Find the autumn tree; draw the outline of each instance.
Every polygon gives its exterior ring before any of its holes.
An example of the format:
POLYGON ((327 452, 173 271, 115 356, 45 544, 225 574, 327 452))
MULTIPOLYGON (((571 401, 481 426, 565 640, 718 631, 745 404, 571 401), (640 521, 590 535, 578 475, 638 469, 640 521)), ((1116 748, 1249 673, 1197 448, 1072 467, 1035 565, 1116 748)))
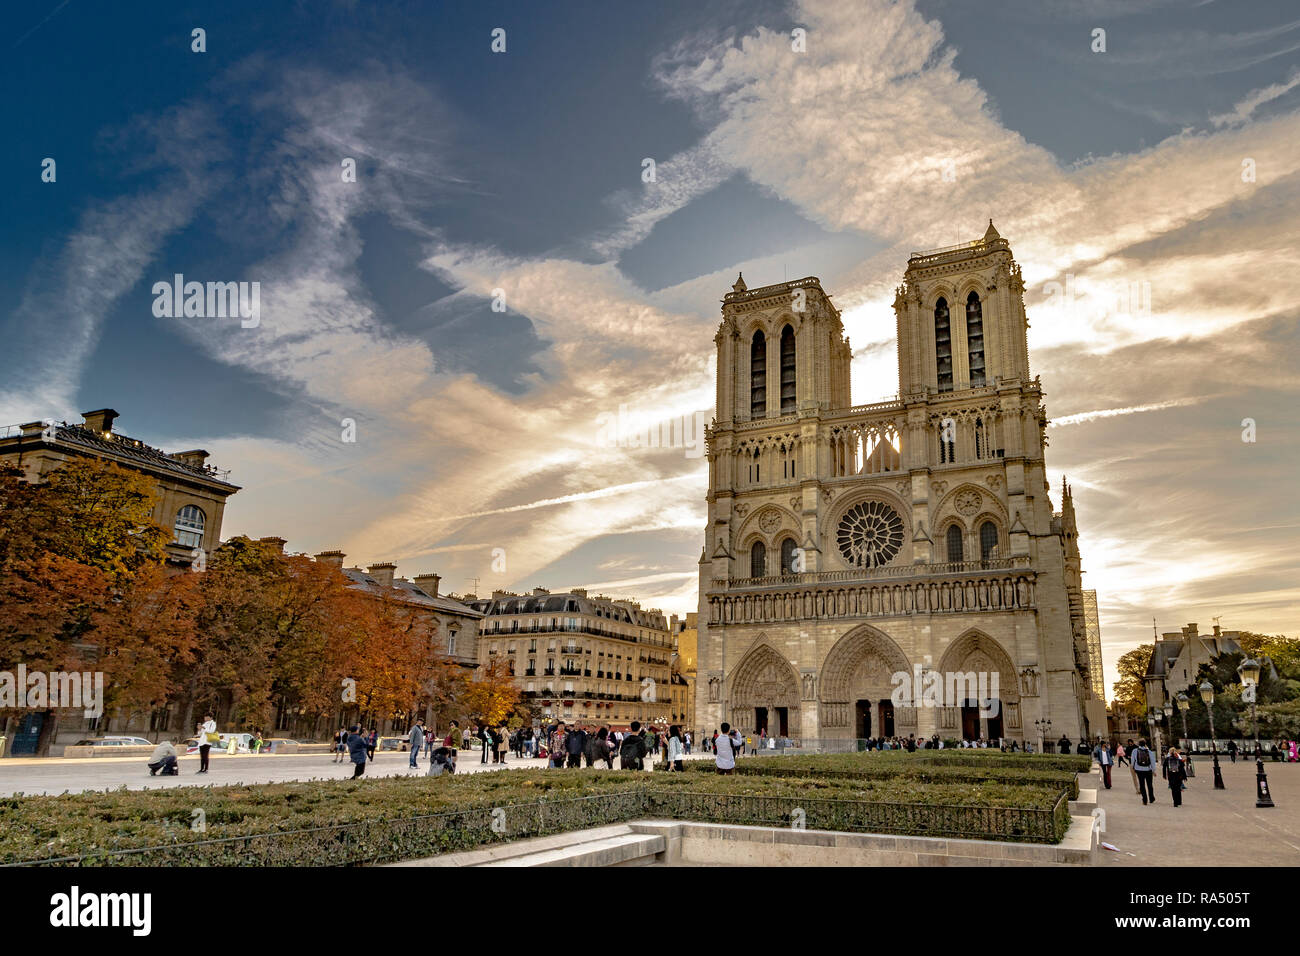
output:
MULTIPOLYGON (((161 561, 170 533, 153 520, 155 486, 147 477, 97 459, 74 459, 60 466, 38 483, 27 482, 22 471, 10 466, 0 471, 0 662, 51 671, 97 670, 103 672, 106 688, 118 689, 121 681, 130 681, 130 654, 117 653, 116 640, 131 639, 129 630, 111 625, 120 612, 124 597, 139 577, 151 578, 161 561)), ((36 753, 47 754, 55 727, 56 709, 47 708, 36 753)))
POLYGON ((1113 701, 1126 707, 1129 712, 1144 718, 1146 711, 1146 696, 1143 679, 1154 651, 1154 644, 1143 644, 1121 656, 1116 663, 1120 678, 1113 686, 1113 701))
POLYGON ((506 661, 497 658, 479 667, 477 677, 467 680, 459 701, 462 712, 479 723, 495 726, 505 720, 521 699, 506 661))

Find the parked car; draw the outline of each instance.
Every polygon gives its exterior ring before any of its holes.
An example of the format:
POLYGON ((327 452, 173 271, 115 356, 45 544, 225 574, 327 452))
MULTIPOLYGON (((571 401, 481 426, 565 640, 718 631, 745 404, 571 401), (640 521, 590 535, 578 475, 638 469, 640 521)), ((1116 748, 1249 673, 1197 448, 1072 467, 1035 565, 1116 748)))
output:
POLYGON ((409 748, 409 736, 403 736, 401 737, 379 737, 377 745, 377 752, 388 751, 399 751, 406 752, 409 748))
POLYGON ((87 738, 76 741, 75 746, 117 747, 132 746, 155 746, 154 742, 142 737, 128 736, 107 736, 99 738, 87 738))
MULTIPOLYGON (((228 749, 230 738, 236 738, 236 753, 251 753, 250 745, 254 735, 247 733, 218 733, 219 742, 211 745, 213 752, 224 751, 228 749)), ((199 742, 197 737, 191 737, 184 740, 185 754, 196 754, 199 750, 199 742)))

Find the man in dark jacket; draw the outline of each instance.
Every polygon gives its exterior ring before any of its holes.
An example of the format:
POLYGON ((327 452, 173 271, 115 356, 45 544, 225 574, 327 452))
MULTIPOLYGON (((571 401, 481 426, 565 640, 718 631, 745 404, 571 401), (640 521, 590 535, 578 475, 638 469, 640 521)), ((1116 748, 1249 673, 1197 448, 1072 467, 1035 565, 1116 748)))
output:
POLYGON ((1148 747, 1146 740, 1142 739, 1131 755, 1132 766, 1138 779, 1143 805, 1155 802, 1153 784, 1153 777, 1156 760, 1155 756, 1148 747))
POLYGON ((587 732, 580 726, 576 726, 566 738, 565 743, 567 758, 567 767, 572 768, 580 768, 582 764, 582 758, 587 739, 587 732))
POLYGON ((360 725, 352 725, 349 729, 349 734, 347 738, 347 746, 354 769, 353 780, 364 774, 367 758, 367 742, 365 737, 360 734, 360 725))
POLYGON ((644 738, 640 735, 641 726, 639 721, 632 721, 631 726, 631 732, 625 735, 620 747, 620 769, 629 770, 644 770, 644 759, 648 752, 646 746, 644 738))
POLYGON ((1164 759, 1162 770, 1170 789, 1174 807, 1181 807, 1181 794, 1186 776, 1186 771, 1179 753, 1176 747, 1170 747, 1164 759))

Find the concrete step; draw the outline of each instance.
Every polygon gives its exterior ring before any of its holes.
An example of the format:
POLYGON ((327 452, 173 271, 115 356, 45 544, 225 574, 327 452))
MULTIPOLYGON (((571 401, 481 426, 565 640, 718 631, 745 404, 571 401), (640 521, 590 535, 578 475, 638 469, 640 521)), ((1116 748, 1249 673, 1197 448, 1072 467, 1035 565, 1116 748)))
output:
POLYGON ((628 833, 628 834, 587 841, 566 847, 523 854, 482 864, 483 866, 536 867, 548 866, 597 867, 654 864, 656 856, 667 848, 667 840, 660 835, 628 833))
POLYGON ((1089 816, 1097 804, 1097 789, 1086 788, 1081 786, 1078 798, 1069 802, 1069 807, 1072 815, 1089 816))

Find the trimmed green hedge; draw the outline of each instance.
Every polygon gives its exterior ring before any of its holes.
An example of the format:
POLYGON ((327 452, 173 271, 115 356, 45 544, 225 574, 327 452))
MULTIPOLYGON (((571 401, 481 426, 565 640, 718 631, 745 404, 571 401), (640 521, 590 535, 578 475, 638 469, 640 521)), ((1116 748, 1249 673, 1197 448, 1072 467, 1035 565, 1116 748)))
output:
MULTIPOLYGON (((1042 786, 1058 791, 1066 788, 1071 799, 1077 799, 1079 790, 1076 772, 1047 766, 1005 765, 974 762, 878 760, 871 754, 850 754, 742 758, 736 764, 737 775, 755 775, 777 777, 812 777, 825 779, 902 780, 922 784, 974 784, 1001 783, 1022 786, 1042 786)), ((693 771, 713 773, 713 761, 693 761, 686 765, 693 771)))
POLYGON ((803 809, 808 827, 973 838, 1059 842, 1070 823, 1065 789, 994 782, 925 784, 909 778, 888 779, 777 777, 760 775, 656 774, 575 770, 514 771, 435 778, 426 777, 113 792, 47 797, 0 798, 0 863, 44 863, 48 865, 341 865, 413 859, 498 842, 654 816, 714 822, 789 825, 794 809, 803 809), (203 811, 207 832, 191 830, 195 809, 203 811))

